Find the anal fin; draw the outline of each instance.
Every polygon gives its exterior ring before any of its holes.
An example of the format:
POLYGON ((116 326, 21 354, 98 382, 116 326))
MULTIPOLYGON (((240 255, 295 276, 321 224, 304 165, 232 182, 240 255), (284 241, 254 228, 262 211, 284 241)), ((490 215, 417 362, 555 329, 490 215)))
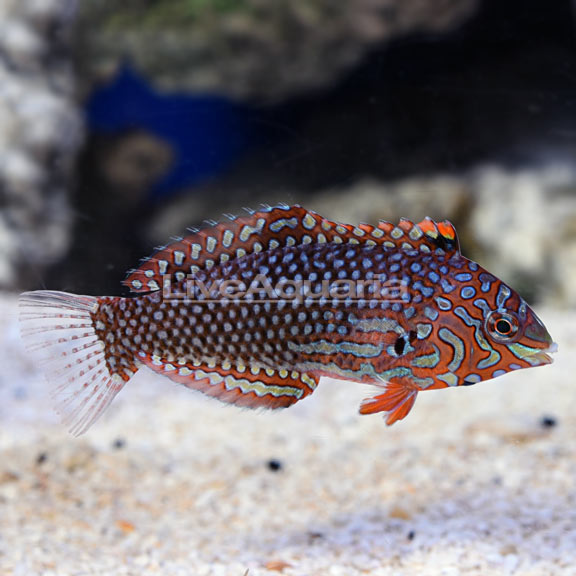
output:
POLYGON ((360 406, 360 414, 372 414, 380 412, 387 412, 386 421, 386 425, 391 425, 407 416, 414 404, 419 390, 414 383, 406 379, 399 379, 392 382, 386 382, 381 385, 385 390, 384 393, 365 399, 360 406))
POLYGON ((247 366, 240 363, 234 365, 228 362, 220 364, 192 363, 180 364, 170 363, 158 357, 140 354, 139 359, 153 371, 189 388, 197 390, 222 402, 244 407, 276 409, 290 406, 313 392, 318 381, 312 376, 295 371, 266 369, 254 366, 247 366))

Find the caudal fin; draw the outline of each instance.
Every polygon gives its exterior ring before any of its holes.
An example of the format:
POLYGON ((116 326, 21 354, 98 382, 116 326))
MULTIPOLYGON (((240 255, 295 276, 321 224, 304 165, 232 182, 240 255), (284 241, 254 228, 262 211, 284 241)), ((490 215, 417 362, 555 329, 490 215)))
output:
POLYGON ((39 360, 49 382, 53 387, 52 393, 56 402, 56 409, 72 434, 79 435, 85 432, 104 412, 126 382, 122 376, 110 372, 105 359, 105 344, 98 336, 94 326, 93 315, 99 307, 99 298, 54 291, 24 292, 19 299, 21 334, 31 357, 39 360))

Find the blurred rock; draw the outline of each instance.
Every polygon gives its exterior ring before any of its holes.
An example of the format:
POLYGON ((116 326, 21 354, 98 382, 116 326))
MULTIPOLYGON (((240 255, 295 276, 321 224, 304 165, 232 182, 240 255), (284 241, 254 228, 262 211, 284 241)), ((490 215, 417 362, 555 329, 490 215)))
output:
POLYGON ((109 134, 90 135, 78 159, 78 176, 72 200, 76 216, 72 229, 73 242, 64 259, 51 268, 46 278, 46 284, 56 289, 61 289, 79 293, 110 294, 117 292, 128 269, 136 265, 148 253, 148 247, 141 242, 141 228, 147 220, 147 211, 154 212, 155 204, 143 201, 148 197, 151 184, 165 172, 172 160, 172 153, 166 143, 142 129, 109 134))
POLYGON ((401 216, 418 222, 427 216, 437 220, 449 219, 460 229, 467 225, 471 202, 470 190, 465 180, 459 177, 446 175, 430 175, 429 177, 411 178, 395 182, 385 183, 374 180, 361 180, 345 192, 341 191, 337 194, 332 191, 327 191, 316 195, 307 202, 306 206, 335 220, 354 223, 364 222, 376 224, 379 220, 397 221, 401 216))
MULTIPOLYGON (((218 176, 236 162, 252 145, 258 134, 254 126, 252 107, 242 105, 222 96, 174 93, 157 90, 149 80, 136 72, 131 66, 125 64, 109 82, 93 91, 85 106, 87 127, 94 136, 107 136, 112 140, 126 140, 126 135, 137 130, 156 140, 170 157, 169 161, 160 159, 161 170, 155 169, 156 177, 152 174, 145 176, 149 183, 143 190, 144 194, 143 201, 154 199, 218 176)), ((116 146, 110 152, 111 161, 117 155, 116 163, 120 165, 125 162, 123 147, 116 146)), ((153 159, 154 153, 148 144, 145 156, 154 164, 159 161, 153 159)), ((140 171, 148 171, 151 167, 147 161, 138 166, 140 171)), ((88 138, 87 147, 92 144, 88 138)))
POLYGON ((68 55, 68 34, 71 24, 73 3, 56 0, 0 0, 0 287, 4 289, 25 286, 31 277, 39 277, 47 266, 59 258, 67 248, 70 220, 66 192, 75 155, 81 141, 81 124, 79 110, 74 100, 72 75, 68 55))
POLYGON ((426 32, 440 33, 453 29, 473 14, 478 4, 477 0, 353 0, 335 6, 333 0, 248 0, 224 2, 172 0, 152 3, 145 0, 134 0, 120 4, 111 0, 86 0, 81 5, 82 13, 79 41, 84 44, 80 67, 89 86, 95 78, 106 76, 127 58, 164 88, 211 91, 245 99, 271 102, 330 86, 355 64, 375 45, 409 33, 426 32))
POLYGON ((113 143, 105 152, 105 156, 102 161, 102 172, 107 181, 127 195, 129 194, 139 200, 146 195, 155 182, 166 173, 173 160, 173 153, 170 147, 163 141, 153 135, 143 131, 134 131, 114 137, 113 143))
POLYGON ((546 166, 513 170, 508 170, 495 166, 486 167, 474 171, 471 176, 471 185, 475 198, 475 207, 471 220, 470 233, 476 244, 476 257, 497 275, 515 286, 525 297, 558 305, 576 306, 576 171, 568 164, 551 164, 546 166))

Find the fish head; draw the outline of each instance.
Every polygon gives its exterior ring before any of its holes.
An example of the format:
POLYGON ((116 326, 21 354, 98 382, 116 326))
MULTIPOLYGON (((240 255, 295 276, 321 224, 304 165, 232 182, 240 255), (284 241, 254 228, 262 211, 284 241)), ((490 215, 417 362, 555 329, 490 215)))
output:
MULTIPOLYGON (((468 296, 470 292, 455 291, 451 298, 451 310, 442 314, 447 328, 442 343, 444 354, 451 358, 453 372, 456 377, 451 380, 459 385, 469 385, 500 376, 510 371, 550 364, 553 360, 550 354, 557 351, 557 346, 542 321, 517 292, 495 277, 480 269, 481 280, 477 283, 474 297, 463 299, 460 294, 468 296), (460 362, 455 361, 457 351, 462 357, 460 362)), ((442 339, 443 334, 439 331, 438 336, 442 339)))
POLYGON ((506 363, 516 369, 516 363, 525 368, 551 364, 553 360, 550 354, 556 352, 558 348, 541 319, 537 315, 519 295, 512 291, 507 307, 497 308, 489 312, 484 322, 484 330, 486 337, 494 348, 501 354, 502 358, 501 362, 505 368, 506 363))

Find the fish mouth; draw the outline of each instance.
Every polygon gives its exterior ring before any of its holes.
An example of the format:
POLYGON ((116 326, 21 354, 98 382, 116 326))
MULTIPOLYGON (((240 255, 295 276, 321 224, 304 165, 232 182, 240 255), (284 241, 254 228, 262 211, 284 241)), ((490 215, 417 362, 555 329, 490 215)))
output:
POLYGON ((557 343, 553 342, 545 349, 540 350, 536 353, 526 357, 527 361, 534 366, 545 365, 553 363, 553 358, 549 355, 558 352, 558 347, 557 343))

